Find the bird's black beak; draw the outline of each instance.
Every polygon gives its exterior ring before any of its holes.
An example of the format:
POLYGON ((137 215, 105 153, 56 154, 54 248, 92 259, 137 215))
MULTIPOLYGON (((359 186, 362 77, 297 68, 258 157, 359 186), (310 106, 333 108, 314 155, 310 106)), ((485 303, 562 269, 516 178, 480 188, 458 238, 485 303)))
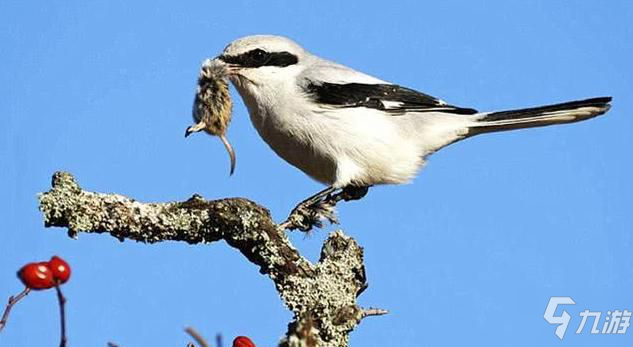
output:
POLYGON ((191 129, 191 127, 188 127, 185 132, 185 136, 184 134, 185 138, 186 138, 194 132, 191 129))

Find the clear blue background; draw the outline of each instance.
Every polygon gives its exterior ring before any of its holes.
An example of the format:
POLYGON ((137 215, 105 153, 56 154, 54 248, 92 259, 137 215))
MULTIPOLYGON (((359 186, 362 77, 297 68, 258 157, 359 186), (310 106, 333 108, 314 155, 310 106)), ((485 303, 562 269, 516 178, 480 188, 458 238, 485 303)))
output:
MULTIPOLYGON (((1 1, 0 7, 0 299, 22 290, 14 272, 24 263, 60 254, 73 264, 74 276, 67 285, 69 346, 102 346, 111 340, 122 346, 184 346, 189 339, 181 329, 191 324, 210 339, 219 331, 229 340, 237 334, 250 335, 259 346, 275 346, 291 318, 269 280, 226 243, 207 245, 121 243, 106 235, 80 234, 78 240, 69 239, 63 229, 44 229, 35 194, 49 190, 51 174, 57 170, 71 171, 86 190, 121 193, 143 201, 183 200, 197 192, 209 199, 234 196, 248 197, 270 208, 276 220, 282 220, 296 203, 322 187, 274 155, 257 135, 238 96, 229 135, 239 156, 236 174, 228 178, 228 159, 219 140, 201 134, 185 140, 198 69, 203 59, 217 55, 231 40, 250 34, 269 33, 289 36, 316 54, 461 105, 486 110, 516 108, 605 95, 615 97, 609 115, 577 124, 489 135, 470 139, 438 152, 412 185, 375 187, 364 200, 340 206, 341 227, 365 247, 369 288, 359 299, 362 305, 390 309, 391 315, 364 320, 351 337, 351 346, 454 346, 458 345, 527 346, 590 346, 633 342, 633 327, 625 336, 575 334, 581 310, 633 310, 633 169, 631 151, 633 144, 633 2, 521 1, 348 2, 204 1, 178 3, 170 1, 1 1), (562 343, 542 317, 550 296, 571 296, 578 304, 567 308, 573 319, 562 343)), ((0 346, 54 346, 58 340, 58 315, 53 292, 35 292, 16 307, 0 337, 0 346)), ((316 259, 322 241, 333 225, 308 237, 293 235, 293 242, 312 259, 316 259)))

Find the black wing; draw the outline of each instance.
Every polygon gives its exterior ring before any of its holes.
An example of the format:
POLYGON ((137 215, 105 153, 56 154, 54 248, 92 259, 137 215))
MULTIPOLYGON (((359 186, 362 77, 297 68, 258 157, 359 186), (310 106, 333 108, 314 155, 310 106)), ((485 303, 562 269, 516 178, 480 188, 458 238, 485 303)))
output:
POLYGON ((340 84, 324 82, 320 83, 309 82, 305 88, 306 93, 318 103, 342 107, 364 107, 377 109, 395 113, 403 113, 408 111, 423 112, 442 112, 467 115, 477 113, 476 110, 469 108, 463 108, 446 104, 444 101, 423 93, 407 88, 391 84, 368 84, 354 83, 340 84))

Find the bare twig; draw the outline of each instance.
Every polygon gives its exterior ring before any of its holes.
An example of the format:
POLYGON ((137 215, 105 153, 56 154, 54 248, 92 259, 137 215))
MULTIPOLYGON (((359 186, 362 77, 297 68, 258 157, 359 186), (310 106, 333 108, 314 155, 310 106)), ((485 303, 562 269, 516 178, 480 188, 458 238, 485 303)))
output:
POLYGON ((60 342, 59 347, 65 347, 67 342, 66 331, 65 308, 66 299, 63 295, 59 284, 56 284, 55 287, 57 295, 59 305, 60 313, 60 342))
POLYGON ((205 339, 192 327, 188 327, 184 329, 200 346, 201 347, 209 347, 209 345, 205 339))
POLYGON ((367 308, 369 309, 364 309, 362 312, 362 318, 365 318, 371 316, 379 316, 384 315, 389 313, 389 311, 384 309, 374 308, 367 308))
POLYGON ((216 346, 219 347, 223 347, 223 341, 222 336, 219 332, 215 337, 216 342, 216 346))
POLYGON ((113 342, 107 342, 107 347, 119 347, 119 345, 113 342))
POLYGON ((0 332, 2 331, 6 324, 11 310, 14 305, 30 293, 30 288, 26 287, 25 288, 25 289, 17 295, 15 297, 13 296, 9 297, 8 302, 6 306, 1 319, 0 320, 0 332))

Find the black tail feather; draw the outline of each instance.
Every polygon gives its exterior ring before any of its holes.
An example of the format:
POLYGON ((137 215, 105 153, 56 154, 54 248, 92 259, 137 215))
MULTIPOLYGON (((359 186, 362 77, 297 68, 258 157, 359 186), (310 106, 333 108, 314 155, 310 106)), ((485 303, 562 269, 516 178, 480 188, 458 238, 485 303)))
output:
POLYGON ((478 119, 477 124, 471 127, 468 135, 471 136, 483 133, 509 130, 558 124, 576 122, 592 118, 602 114, 608 111, 610 107, 611 97, 598 97, 587 99, 537 107, 488 113, 483 115, 478 119))

